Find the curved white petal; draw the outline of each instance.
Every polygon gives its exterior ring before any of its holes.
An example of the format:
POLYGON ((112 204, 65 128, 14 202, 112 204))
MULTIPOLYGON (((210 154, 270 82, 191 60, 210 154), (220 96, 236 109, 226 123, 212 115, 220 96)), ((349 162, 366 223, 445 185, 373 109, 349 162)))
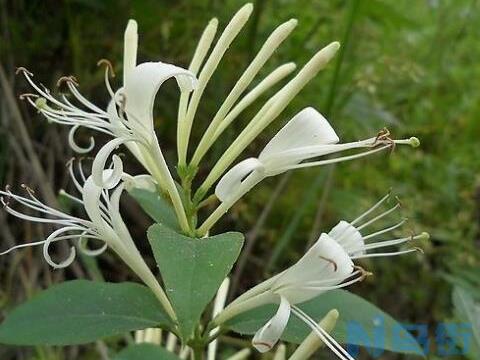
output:
MULTIPOLYGON (((82 198, 85 210, 87 214, 97 229, 98 230, 103 230, 107 225, 103 219, 100 207, 100 199, 103 189, 103 188, 96 185, 92 175, 86 180, 82 190, 82 198)), ((105 172, 107 177, 110 176, 111 170, 106 170, 105 172)))
MULTIPOLYGON (((259 159, 265 163, 275 160, 285 163, 295 164, 303 160, 299 154, 294 154, 288 158, 284 156, 279 157, 279 153, 304 147, 320 145, 328 145, 337 143, 339 139, 337 135, 329 123, 318 111, 311 107, 307 107, 294 116, 269 142, 260 154, 259 159)), ((276 166, 274 163, 272 166, 276 166)))
POLYGON ((108 244, 99 239, 96 240, 102 241, 103 243, 101 247, 94 249, 90 249, 88 246, 88 242, 89 238, 82 236, 81 236, 78 243, 80 251, 85 255, 94 257, 99 255, 103 253, 108 247, 108 244))
POLYGON ((196 77, 189 71, 184 69, 170 64, 159 62, 146 62, 137 66, 129 72, 128 80, 123 89, 126 103, 126 110, 129 120, 133 127, 144 134, 151 135, 154 129, 153 122, 153 109, 155 97, 161 85, 167 80, 174 76, 182 92, 193 90, 196 85, 196 77))
POLYGON ((120 145, 126 142, 127 140, 120 138, 115 138, 104 145, 98 152, 94 159, 92 166, 92 176, 93 180, 97 186, 107 189, 110 189, 116 186, 119 182, 123 173, 123 164, 121 159, 116 155, 112 155, 113 167, 111 172, 105 172, 107 159, 114 150, 120 145))
POLYGON ((74 260, 76 256, 76 252, 75 247, 71 246, 69 256, 65 260, 60 263, 54 262, 50 256, 49 252, 49 248, 50 244, 58 238, 62 234, 66 232, 73 231, 78 231, 78 227, 69 226, 71 227, 65 227, 58 229, 50 234, 47 238, 44 243, 43 250, 43 254, 46 261, 49 265, 56 269, 64 268, 70 265, 74 260))
POLYGON ((337 241, 345 250, 349 255, 354 256, 360 255, 364 253, 364 249, 365 243, 362 235, 357 228, 346 221, 342 220, 336 226, 332 228, 328 235, 337 241))
POLYGON ((276 281, 272 286, 272 290, 276 293, 287 298, 293 304, 301 303, 319 295, 325 291, 321 287, 333 286, 342 283, 352 273, 354 265, 350 257, 340 244, 324 232, 317 241, 298 262, 284 272, 276 281), (322 286, 317 289, 313 288, 299 290, 303 284, 315 280, 322 280, 322 286))
POLYGON ((238 192, 241 191, 242 181, 250 174, 256 170, 263 171, 263 164, 256 158, 249 158, 244 160, 237 164, 233 167, 226 173, 223 176, 218 183, 215 189, 215 194, 219 200, 224 201, 238 192))
POLYGON ((123 184, 115 189, 110 196, 110 200, 108 204, 108 210, 109 214, 112 224, 114 232, 116 233, 123 243, 129 247, 134 243, 129 232, 121 216, 120 211, 120 198, 123 192, 124 188, 123 184))
POLYGON ((89 146, 85 147, 82 147, 77 144, 75 140, 75 134, 78 129, 81 126, 78 124, 72 127, 69 132, 68 138, 68 142, 70 146, 74 151, 78 153, 83 154, 90 152, 94 147, 95 146, 95 142, 93 137, 90 137, 90 142, 89 146))
POLYGON ((289 319, 291 310, 290 304, 285 297, 281 297, 280 305, 275 315, 260 329, 256 333, 252 341, 252 345, 260 352, 263 353, 268 351, 272 349, 278 341, 284 331, 289 319))

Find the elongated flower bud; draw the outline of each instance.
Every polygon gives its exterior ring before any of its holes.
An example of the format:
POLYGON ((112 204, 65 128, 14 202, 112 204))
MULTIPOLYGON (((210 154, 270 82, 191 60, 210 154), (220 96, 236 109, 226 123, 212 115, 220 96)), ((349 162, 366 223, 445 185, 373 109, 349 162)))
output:
MULTIPOLYGON (((313 330, 303 341, 289 358, 289 360, 308 360, 320 347, 325 346, 323 342, 317 335, 313 330)), ((335 326, 339 316, 339 312, 335 309, 333 309, 320 321, 318 325, 322 328, 328 333, 332 332, 335 326)))

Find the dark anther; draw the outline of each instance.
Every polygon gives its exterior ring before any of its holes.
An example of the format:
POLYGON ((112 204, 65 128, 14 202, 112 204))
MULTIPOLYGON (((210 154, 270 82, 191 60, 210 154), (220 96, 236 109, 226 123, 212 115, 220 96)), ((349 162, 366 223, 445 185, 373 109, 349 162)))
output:
POLYGON ((356 270, 360 271, 361 274, 359 278, 359 281, 363 281, 366 277, 371 276, 374 274, 366 270, 359 266, 355 265, 353 266, 354 270, 356 270))
POLYGON ((15 71, 16 76, 17 75, 21 73, 25 73, 29 75, 29 76, 33 76, 33 73, 32 73, 26 69, 27 68, 20 66, 22 67, 17 67, 15 71))
POLYGON ((64 83, 71 83, 76 86, 78 86, 79 85, 77 80, 74 76, 70 75, 72 76, 63 76, 59 78, 56 84, 57 87, 59 87, 64 83))
POLYGON ((27 185, 25 184, 21 184, 21 187, 29 194, 35 194, 35 191, 27 185))
POLYGON ((105 65, 108 69, 112 77, 115 77, 115 74, 112 63, 109 60, 105 59, 101 59, 97 62, 97 66, 105 65))

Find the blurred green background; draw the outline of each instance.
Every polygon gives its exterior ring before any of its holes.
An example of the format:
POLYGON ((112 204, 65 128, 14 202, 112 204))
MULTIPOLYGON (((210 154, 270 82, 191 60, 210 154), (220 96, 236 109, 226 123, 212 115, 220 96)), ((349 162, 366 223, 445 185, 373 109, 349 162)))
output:
MULTIPOLYGON (((330 120, 342 140, 351 141, 373 136, 385 125, 396 138, 418 136, 422 143, 420 149, 398 148, 391 154, 381 154, 337 166, 303 170, 264 181, 236 205, 214 231, 235 230, 246 233, 248 244, 233 274, 233 291, 237 294, 295 261, 322 231, 327 231, 341 219, 352 220, 392 188, 403 204, 402 213, 411 220, 404 233, 427 231, 432 235, 431 242, 419 244, 426 253, 363 262, 376 275, 351 288, 403 322, 427 324, 431 346, 429 359, 441 358, 435 340, 437 323, 447 321, 471 321, 472 312, 456 308, 452 302, 452 287, 461 285, 473 299, 478 298, 480 229, 480 124, 478 117, 480 110, 480 12, 477 0, 307 0, 258 0, 249 23, 231 47, 207 88, 194 124, 193 143, 198 142, 202 132, 245 67, 275 26, 293 17, 300 20, 296 30, 266 65, 263 76, 282 63, 293 61, 300 67, 321 47, 334 40, 342 41, 343 49, 331 64, 313 80, 248 150, 248 154, 256 154, 281 125, 305 106, 314 106, 330 120)), ((34 73, 36 80, 53 89, 59 76, 73 74, 78 79, 82 93, 103 107, 109 101, 103 82, 103 72, 95 65, 100 58, 108 58, 121 75, 124 28, 129 18, 137 19, 140 33, 139 60, 159 60, 187 67, 203 28, 212 16, 219 17, 221 29, 244 1, 193 0, 189 1, 120 0, 114 1, 74 0, 67 1, 1 0, 0 5, 0 57, 2 77, 0 104, 0 185, 27 183, 51 201, 59 188, 70 187, 64 165, 73 155, 67 144, 67 129, 49 123, 18 99, 19 94, 31 91, 23 78, 14 76, 16 66, 24 66, 34 73), (39 174, 32 162, 41 162, 43 174, 39 174)), ((66 278, 93 276, 90 269, 84 269, 80 263, 63 271, 53 271, 44 263, 40 249, 28 249, 0 258, 0 311, 5 312, 40 289, 66 278)), ((172 167, 175 163, 177 93, 173 82, 164 87, 157 99, 156 118, 158 135, 172 167)), ((93 346, 61 348, 0 348, 0 359, 55 359, 98 358, 97 349, 93 346)), ((46 237, 48 228, 16 221, 2 213, 0 217, 0 250, 18 243, 46 237)), ((261 100, 234 123, 204 160, 199 178, 203 178, 218 157, 261 105, 261 100)), ((128 198, 125 216, 140 245, 149 221, 128 198)), ((99 267, 106 279, 118 281, 131 277, 113 256, 105 253, 99 260, 99 267)), ((381 359, 403 359, 402 355, 384 354, 381 359)), ((121 79, 115 78, 113 83, 120 87, 121 79)), ((147 255, 149 250, 144 242, 143 250, 147 255)), ((464 359, 466 355, 448 357, 464 359)))

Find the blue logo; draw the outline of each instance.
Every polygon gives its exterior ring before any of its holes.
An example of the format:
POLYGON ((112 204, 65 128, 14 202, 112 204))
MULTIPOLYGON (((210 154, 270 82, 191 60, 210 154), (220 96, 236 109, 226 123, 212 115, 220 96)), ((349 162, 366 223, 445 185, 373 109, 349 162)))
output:
POLYGON ((378 358, 384 353, 386 348, 396 352, 425 354, 433 354, 442 357, 465 354, 469 352, 472 339, 472 326, 468 323, 439 323, 435 325, 421 324, 397 324, 393 326, 385 325, 385 321, 383 317, 379 316, 372 319, 372 326, 367 329, 361 324, 355 321, 349 321, 346 326, 346 335, 347 351, 353 356, 357 356, 360 351, 360 347, 364 347, 368 353, 372 358, 378 358))

